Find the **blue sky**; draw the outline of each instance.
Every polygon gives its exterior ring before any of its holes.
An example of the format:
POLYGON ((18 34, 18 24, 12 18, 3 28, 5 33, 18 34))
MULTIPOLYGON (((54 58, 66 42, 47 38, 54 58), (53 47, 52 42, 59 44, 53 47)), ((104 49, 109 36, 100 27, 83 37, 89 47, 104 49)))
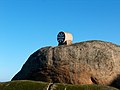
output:
POLYGON ((112 42, 119 45, 120 43, 120 38, 119 40, 120 32, 120 0, 0 0, 0 81, 8 81, 20 70, 22 66, 30 55, 35 51, 42 47, 49 46, 57 46, 57 44, 56 37, 59 31, 64 31, 69 32, 73 34, 74 38, 73 42, 79 42, 89 40, 100 40, 112 42))

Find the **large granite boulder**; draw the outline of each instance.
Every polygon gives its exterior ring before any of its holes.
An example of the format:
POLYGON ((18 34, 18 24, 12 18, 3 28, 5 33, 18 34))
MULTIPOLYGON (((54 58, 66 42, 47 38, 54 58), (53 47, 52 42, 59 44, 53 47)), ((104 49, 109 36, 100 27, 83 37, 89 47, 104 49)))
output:
POLYGON ((94 40, 93 41, 89 41, 77 43, 70 45, 63 45, 55 47, 45 47, 40 49, 31 55, 23 66, 21 70, 14 76, 12 80, 30 80, 41 81, 57 83, 60 82, 60 83, 77 84, 91 84, 108 85, 120 88, 120 46, 107 42, 94 40))

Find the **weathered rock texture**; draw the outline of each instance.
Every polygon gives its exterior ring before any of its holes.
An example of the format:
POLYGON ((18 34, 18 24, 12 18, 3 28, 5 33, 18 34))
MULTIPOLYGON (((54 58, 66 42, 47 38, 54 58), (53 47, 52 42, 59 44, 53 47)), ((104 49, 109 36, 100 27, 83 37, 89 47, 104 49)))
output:
POLYGON ((55 82, 65 83, 74 84, 91 84, 110 85, 119 88, 120 88, 120 46, 107 42, 99 41, 93 40, 95 41, 90 41, 77 43, 70 45, 65 45, 54 47, 48 47, 42 48, 31 55, 23 66, 20 72, 19 72, 14 76, 12 80, 34 80, 38 81, 55 82))

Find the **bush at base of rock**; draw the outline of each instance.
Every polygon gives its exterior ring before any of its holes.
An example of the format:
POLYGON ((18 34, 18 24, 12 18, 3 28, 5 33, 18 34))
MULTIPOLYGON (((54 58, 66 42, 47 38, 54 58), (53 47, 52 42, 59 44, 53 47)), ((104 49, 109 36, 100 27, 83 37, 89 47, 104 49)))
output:
POLYGON ((34 81, 25 81, 27 80, 22 81, 18 80, 20 81, 14 81, 8 82, 0 83, 0 90, 118 90, 118 89, 111 87, 107 86, 93 85, 74 85, 66 84, 62 84, 58 83, 60 84, 56 83, 51 85, 51 83, 34 81))

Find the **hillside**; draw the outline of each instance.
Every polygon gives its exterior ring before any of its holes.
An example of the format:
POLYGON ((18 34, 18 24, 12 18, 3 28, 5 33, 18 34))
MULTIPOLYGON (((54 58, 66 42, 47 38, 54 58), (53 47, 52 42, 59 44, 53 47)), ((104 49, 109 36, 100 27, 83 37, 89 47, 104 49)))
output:
POLYGON ((0 90, 118 90, 118 89, 111 87, 107 86, 93 85, 76 85, 64 84, 56 83, 54 84, 42 82, 34 81, 29 81, 23 80, 21 81, 14 81, 8 82, 0 83, 0 90))

